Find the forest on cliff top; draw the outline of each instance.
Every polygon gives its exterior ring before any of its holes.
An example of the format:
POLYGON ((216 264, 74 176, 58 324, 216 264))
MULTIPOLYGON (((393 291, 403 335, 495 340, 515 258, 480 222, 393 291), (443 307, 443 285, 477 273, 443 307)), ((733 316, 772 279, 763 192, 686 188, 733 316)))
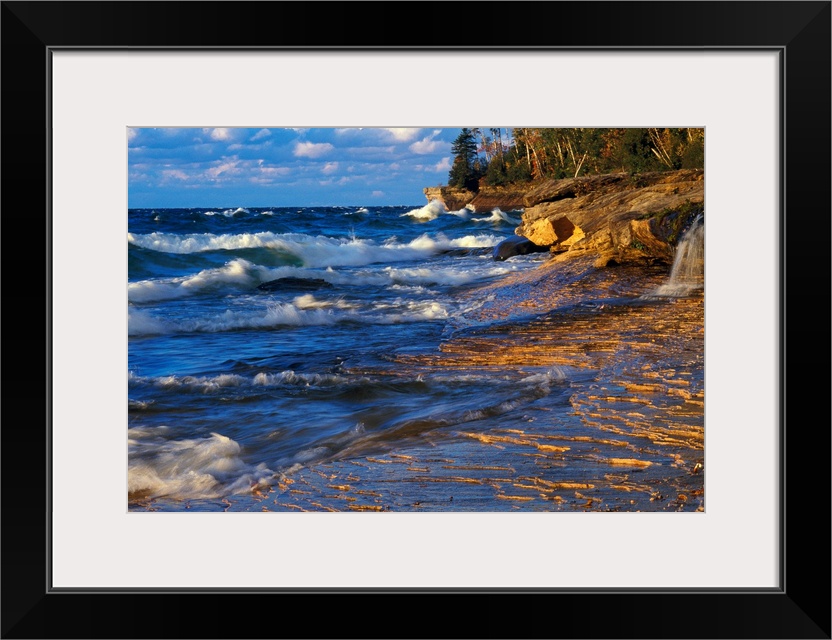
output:
POLYGON ((447 185, 476 191, 482 186, 520 185, 543 179, 559 179, 595 174, 625 172, 633 175, 650 171, 666 171, 691 168, 704 168, 704 128, 494 128, 472 127, 462 129, 452 145, 452 164, 447 185))

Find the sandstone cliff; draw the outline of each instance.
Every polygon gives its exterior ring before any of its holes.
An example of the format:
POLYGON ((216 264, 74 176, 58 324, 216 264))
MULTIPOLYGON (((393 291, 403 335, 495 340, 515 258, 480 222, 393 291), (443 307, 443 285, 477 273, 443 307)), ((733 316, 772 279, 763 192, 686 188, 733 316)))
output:
POLYGON ((525 199, 526 209, 516 233, 539 245, 550 246, 552 252, 588 251, 598 255, 596 265, 603 266, 610 263, 641 262, 672 262, 674 247, 683 231, 697 215, 704 212, 704 172, 700 170, 682 170, 673 172, 648 173, 631 176, 622 173, 547 181, 537 184, 527 192, 525 199))
POLYGON ((449 187, 430 187, 423 190, 428 201, 437 200, 441 201, 448 210, 455 211, 468 206, 478 213, 489 212, 496 208, 506 211, 523 209, 528 189, 516 187, 493 187, 483 186, 477 193, 464 189, 449 187))
POLYGON ((630 175, 622 173, 543 181, 521 188, 484 187, 476 194, 468 190, 445 187, 428 188, 424 190, 427 200, 439 199, 450 210, 458 210, 468 205, 479 212, 500 208, 505 211, 524 209, 522 220, 515 233, 556 253, 582 251, 597 255, 596 265, 603 266, 612 263, 639 263, 672 262, 675 246, 683 232, 697 215, 704 213, 704 172, 700 169, 630 175))

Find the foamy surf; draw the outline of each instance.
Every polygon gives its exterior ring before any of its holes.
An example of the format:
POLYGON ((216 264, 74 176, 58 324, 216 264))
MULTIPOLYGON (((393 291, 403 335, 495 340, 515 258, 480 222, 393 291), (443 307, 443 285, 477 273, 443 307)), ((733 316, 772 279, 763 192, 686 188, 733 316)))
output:
POLYGON ((507 223, 505 224, 520 225, 520 220, 510 216, 498 208, 494 208, 491 212, 490 216, 482 218, 472 218, 472 222, 483 223, 498 224, 507 223))
POLYGON ((262 371, 250 376, 234 374, 221 374, 213 376, 141 376, 131 371, 128 375, 128 385, 132 388, 152 387, 179 392, 186 392, 204 394, 223 392, 229 389, 260 389, 270 387, 329 387, 350 384, 366 384, 369 378, 363 377, 357 378, 334 374, 303 373, 292 370, 285 370, 278 372, 268 372, 262 371))
POLYGON ((266 487, 273 482, 274 473, 263 463, 256 465, 247 464, 242 458, 240 445, 229 437, 216 433, 207 438, 176 440, 168 440, 158 437, 148 438, 147 431, 128 430, 129 455, 128 474, 128 496, 135 498, 206 499, 217 498, 231 494, 251 493, 253 487, 266 487))
POLYGON ((270 301, 260 304, 259 308, 239 311, 230 309, 206 317, 175 319, 154 316, 151 311, 132 307, 128 310, 128 336, 141 336, 189 333, 217 333, 233 331, 277 329, 283 327, 319 326, 343 323, 388 325, 393 324, 405 324, 448 319, 453 313, 450 302, 399 298, 371 301, 360 304, 318 300, 310 295, 296 297, 291 303, 270 301))
POLYGON ((414 209, 403 214, 402 217, 410 217, 419 222, 426 222, 434 220, 447 211, 445 205, 439 200, 434 199, 429 202, 429 204, 417 209, 414 209))
POLYGON ((221 211, 206 211, 202 214, 206 216, 210 216, 221 215, 227 217, 235 217, 251 213, 248 209, 240 207, 235 209, 228 209, 221 211))
POLYGON ((506 237, 507 225, 471 226, 435 202, 425 207, 364 207, 211 209, 161 210, 131 210, 128 243, 129 418, 130 474, 132 508, 155 508, 169 500, 194 500, 194 510, 222 510, 219 500, 269 480, 269 471, 284 472, 296 465, 339 457, 435 428, 493 416, 551 393, 554 385, 538 371, 502 376, 491 370, 428 370, 399 364, 420 353, 433 353, 460 313, 478 300, 462 292, 530 266, 528 262, 496 263, 490 250, 506 237))
POLYGON ((150 250, 178 254, 185 254, 212 251, 229 251, 258 248, 265 248, 278 250, 297 257, 305 267, 354 266, 421 259, 455 248, 494 247, 502 237, 487 234, 469 235, 459 238, 449 238, 441 233, 434 236, 424 234, 404 244, 394 239, 380 244, 374 241, 355 238, 336 238, 298 234, 278 234, 271 232, 232 234, 189 234, 183 235, 154 232, 149 234, 128 234, 128 243, 150 250))

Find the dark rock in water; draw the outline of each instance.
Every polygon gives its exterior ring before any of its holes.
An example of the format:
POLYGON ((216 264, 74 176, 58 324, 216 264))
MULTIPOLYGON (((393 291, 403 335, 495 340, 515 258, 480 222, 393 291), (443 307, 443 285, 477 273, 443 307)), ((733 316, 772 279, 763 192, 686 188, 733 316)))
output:
POLYGON ((492 254, 493 259, 497 261, 503 261, 510 257, 517 255, 523 255, 548 251, 550 247, 538 245, 521 236, 514 235, 496 245, 492 254))
POLYGON ((488 247, 475 247, 471 248, 454 248, 441 252, 444 255, 459 257, 463 257, 483 255, 490 253, 492 249, 488 247))
POLYGON ((322 279, 309 279, 293 277, 283 277, 260 284, 257 288, 263 291, 305 291, 316 290, 324 288, 333 288, 332 284, 322 279))

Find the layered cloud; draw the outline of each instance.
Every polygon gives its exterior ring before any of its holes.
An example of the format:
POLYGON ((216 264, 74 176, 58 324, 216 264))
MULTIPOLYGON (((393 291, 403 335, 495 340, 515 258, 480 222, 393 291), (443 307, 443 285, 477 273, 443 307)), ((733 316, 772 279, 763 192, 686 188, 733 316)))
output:
POLYGON ((393 127, 335 128, 242 128, 238 127, 160 128, 131 127, 127 129, 128 153, 129 206, 268 206, 359 205, 363 203, 415 205, 423 204, 423 187, 446 182, 450 167, 451 143, 460 130, 393 127))
POLYGON ((272 135, 270 130, 266 128, 262 128, 249 139, 251 141, 256 141, 264 139, 269 137, 272 135))
POLYGON ((231 141, 233 138, 230 128, 213 128, 215 129, 210 129, 203 130, 209 134, 210 139, 216 141, 231 141))
POLYGON ((431 154, 444 151, 449 150, 450 146, 448 143, 441 140, 435 139, 441 134, 441 130, 434 130, 431 134, 412 144, 408 148, 414 153, 424 155, 431 154))
POLYGON ((335 148, 331 143, 316 143, 307 141, 295 143, 294 150, 294 154, 296 157, 319 158, 328 154, 335 148))

